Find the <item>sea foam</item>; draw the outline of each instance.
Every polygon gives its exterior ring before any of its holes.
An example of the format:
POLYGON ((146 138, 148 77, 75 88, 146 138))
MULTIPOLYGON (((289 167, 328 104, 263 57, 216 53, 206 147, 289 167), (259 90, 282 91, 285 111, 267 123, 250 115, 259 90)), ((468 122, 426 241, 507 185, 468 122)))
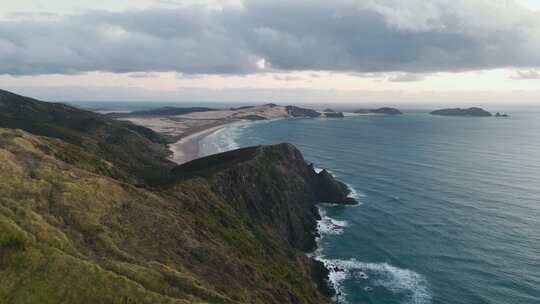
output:
POLYGON ((226 152, 240 148, 240 145, 237 140, 242 137, 245 129, 257 124, 270 123, 279 119, 268 119, 270 120, 250 121, 240 121, 229 124, 208 135, 199 142, 199 157, 202 157, 217 153, 226 152))
POLYGON ((245 123, 234 123, 229 125, 215 131, 204 138, 199 142, 199 152, 201 157, 217 153, 225 152, 239 148, 239 146, 236 140, 240 135, 245 123))
POLYGON ((326 215, 326 213, 323 208, 319 208, 319 213, 321 217, 321 218, 317 223, 317 228, 320 235, 335 234, 339 234, 343 233, 345 227, 349 224, 345 221, 340 221, 332 218, 326 215))
POLYGON ((365 292, 370 292, 379 288, 383 288, 387 291, 399 295, 404 299, 401 303, 408 304, 424 304, 431 303, 431 296, 426 279, 421 275, 411 270, 401 268, 385 263, 372 263, 362 262, 355 259, 345 260, 328 258, 324 255, 322 241, 325 236, 342 234, 348 225, 348 222, 334 219, 328 216, 324 206, 319 206, 320 219, 317 224, 318 236, 316 240, 318 247, 310 256, 323 263, 329 271, 328 282, 336 290, 335 300, 339 303, 347 303, 347 294, 344 288, 344 282, 350 280, 365 292))
POLYGON ((386 263, 371 263, 361 262, 354 259, 348 260, 318 258, 330 271, 329 280, 335 289, 337 294, 336 299, 341 303, 346 303, 346 293, 342 287, 345 280, 352 280, 363 287, 366 292, 373 289, 379 288, 383 288, 395 294, 403 295, 403 303, 412 304, 424 304, 432 302, 426 278, 413 271, 396 267, 386 263))

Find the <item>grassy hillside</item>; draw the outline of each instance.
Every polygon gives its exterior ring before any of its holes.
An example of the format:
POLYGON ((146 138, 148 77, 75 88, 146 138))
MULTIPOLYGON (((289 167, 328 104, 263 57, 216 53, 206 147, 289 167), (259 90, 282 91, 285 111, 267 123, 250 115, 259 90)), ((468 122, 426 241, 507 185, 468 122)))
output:
POLYGON ((75 144, 48 137, 36 136, 20 130, 0 129, 0 299, 7 303, 328 303, 329 299, 320 293, 313 279, 312 263, 300 250, 310 235, 315 218, 313 213, 314 193, 309 184, 309 169, 295 148, 289 145, 255 148, 248 157, 234 158, 229 167, 204 171, 202 178, 197 164, 189 175, 183 175, 167 188, 152 192, 113 178, 115 163, 75 144))
MULTIPOLYGON (((174 164, 167 159, 169 152, 166 146, 166 140, 160 135, 149 129, 126 122, 117 121, 98 114, 58 103, 48 103, 0 90, 0 127, 23 129, 31 133, 60 139, 83 148, 87 152, 110 162, 115 167, 110 171, 115 177, 150 184, 156 184, 167 178, 167 174, 174 164)), ((69 153, 63 156, 63 160, 69 162, 69 153)))

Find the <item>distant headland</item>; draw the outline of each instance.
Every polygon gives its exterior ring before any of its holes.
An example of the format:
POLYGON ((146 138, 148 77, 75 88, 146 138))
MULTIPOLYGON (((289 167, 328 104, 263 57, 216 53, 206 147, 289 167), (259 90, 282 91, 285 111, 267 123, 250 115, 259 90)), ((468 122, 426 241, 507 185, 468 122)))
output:
POLYGON ((395 108, 385 107, 381 107, 383 108, 371 109, 363 109, 355 110, 354 113, 361 114, 376 114, 395 115, 399 115, 403 114, 401 111, 395 108))
POLYGON ((465 109, 459 108, 450 108, 437 110, 430 112, 431 115, 450 116, 460 116, 483 117, 491 117, 492 115, 491 113, 481 108, 477 107, 472 107, 470 108, 465 109))

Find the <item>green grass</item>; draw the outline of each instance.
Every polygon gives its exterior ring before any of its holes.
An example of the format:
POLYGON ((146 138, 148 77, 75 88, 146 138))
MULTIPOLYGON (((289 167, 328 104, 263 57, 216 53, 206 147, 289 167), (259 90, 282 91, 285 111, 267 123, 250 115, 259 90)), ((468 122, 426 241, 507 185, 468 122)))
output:
POLYGON ((20 251, 25 249, 25 242, 24 238, 19 235, 11 234, 0 235, 0 249, 3 250, 9 250, 20 251))
POLYGON ((0 129, 0 299, 6 299, 7 303, 275 303, 329 303, 328 299, 319 293, 310 278, 309 261, 302 252, 289 246, 276 229, 254 217, 246 208, 249 204, 247 196, 227 200, 219 189, 223 181, 212 175, 225 168, 239 166, 250 180, 259 174, 270 191, 278 191, 273 186, 284 172, 282 156, 275 151, 259 162, 251 162, 258 154, 258 148, 248 149, 189 165, 189 175, 194 176, 204 173, 207 177, 181 178, 170 189, 154 192, 114 179, 102 170, 108 163, 76 146, 19 131, 0 129))

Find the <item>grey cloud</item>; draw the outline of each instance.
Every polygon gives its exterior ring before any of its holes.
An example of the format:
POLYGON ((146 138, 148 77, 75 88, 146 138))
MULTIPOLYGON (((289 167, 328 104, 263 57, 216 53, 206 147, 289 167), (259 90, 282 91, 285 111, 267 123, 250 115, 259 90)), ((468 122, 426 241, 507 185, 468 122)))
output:
POLYGON ((274 80, 283 81, 288 81, 286 82, 292 81, 296 81, 303 80, 303 78, 298 76, 286 75, 281 75, 277 74, 272 76, 272 77, 274 80))
POLYGON ((242 41, 215 22, 212 11, 207 11, 199 7, 192 7, 179 10, 159 10, 116 13, 93 11, 84 15, 70 16, 51 21, 0 21, 0 73, 17 75, 58 73, 65 74, 90 71, 137 72, 177 71, 190 74, 205 73, 227 74, 248 73, 256 70, 256 58, 242 46, 242 41))
POLYGON ((155 73, 141 72, 133 72, 135 73, 130 73, 127 75, 131 78, 157 78, 158 76, 159 75, 155 73))
POLYGON ((540 72, 536 70, 529 70, 525 71, 516 71, 515 75, 513 75, 510 77, 511 79, 520 80, 530 80, 539 79, 540 81, 540 72))
POLYGON ((425 79, 425 76, 420 74, 401 73, 403 74, 399 74, 391 76, 387 78, 387 81, 392 82, 414 82, 421 81, 425 79))
POLYGON ((184 74, 244 74, 275 71, 312 70, 357 73, 397 72, 414 73, 475 70, 507 67, 528 68, 540 66, 540 14, 520 7, 512 1, 462 0, 449 1, 353 0, 272 1, 246 0, 242 6, 231 6, 218 9, 203 5, 121 12, 90 11, 80 15, 65 16, 47 20, 26 18, 0 21, 0 74, 22 75, 60 73, 65 74, 92 71, 110 71, 119 73, 173 71, 184 74), (268 64, 268 68, 261 71, 256 63, 262 57, 268 64))

